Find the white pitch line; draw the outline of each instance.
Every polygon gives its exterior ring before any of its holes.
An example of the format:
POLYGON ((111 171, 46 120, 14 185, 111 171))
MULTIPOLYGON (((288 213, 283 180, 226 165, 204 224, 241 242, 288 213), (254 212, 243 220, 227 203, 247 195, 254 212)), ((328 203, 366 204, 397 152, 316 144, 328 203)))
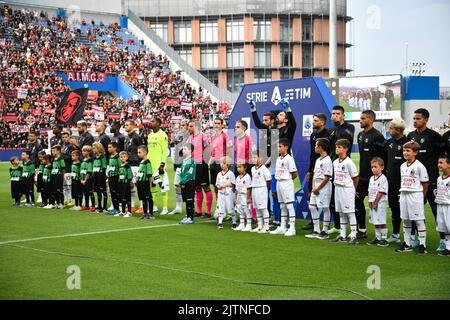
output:
MULTIPOLYGON (((49 236, 33 238, 13 240, 4 241, 0 242, 0 245, 4 245, 18 243, 29 242, 43 240, 56 239, 61 238, 74 237, 92 235, 112 233, 119 232, 139 230, 167 227, 180 226, 182 225, 178 223, 174 224, 153 225, 149 226, 130 228, 116 229, 100 231, 81 233, 70 234, 53 236, 49 236)), ((198 224, 205 223, 209 223, 214 221, 204 221, 202 222, 198 222, 198 224)))

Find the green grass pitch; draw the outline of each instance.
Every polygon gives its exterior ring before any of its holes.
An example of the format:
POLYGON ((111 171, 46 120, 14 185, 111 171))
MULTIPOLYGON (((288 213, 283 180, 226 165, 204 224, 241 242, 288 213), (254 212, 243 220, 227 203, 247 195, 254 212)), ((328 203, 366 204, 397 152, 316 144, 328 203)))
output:
MULTIPOLYGON (((11 206, 8 171, 9 163, 0 163, 0 299, 283 299, 450 299, 450 259, 434 254, 439 241, 431 211, 427 204, 427 239, 429 254, 421 256, 411 253, 400 254, 393 251, 397 245, 386 248, 370 247, 363 243, 355 247, 304 238, 305 232, 299 229, 306 221, 298 221, 296 237, 288 238, 281 236, 233 232, 229 223, 219 232, 214 222, 202 221, 194 225, 178 225, 181 216, 163 216, 151 221, 141 221, 136 218, 127 219, 98 214, 11 206), (67 272, 69 266, 79 266, 81 289, 69 290, 66 283, 72 274, 67 272), (367 283, 372 274, 367 272, 369 266, 378 266, 380 271, 380 289, 368 289, 367 283)), ((174 207, 175 197, 173 189, 170 193, 170 209, 174 207)), ((369 235, 373 238, 373 227, 369 224, 369 235)))

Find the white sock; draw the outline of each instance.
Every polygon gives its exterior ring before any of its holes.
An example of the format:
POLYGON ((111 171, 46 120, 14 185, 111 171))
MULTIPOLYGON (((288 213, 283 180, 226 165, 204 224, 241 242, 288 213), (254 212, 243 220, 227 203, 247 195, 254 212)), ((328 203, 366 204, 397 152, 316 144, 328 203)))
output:
POLYGON ((296 220, 295 211, 293 205, 293 203, 290 203, 285 206, 287 207, 289 214, 289 228, 294 229, 295 229, 295 224, 296 220))
POLYGON ((181 189, 182 188, 178 187, 176 189, 176 210, 181 211, 182 207, 182 194, 181 189))
POLYGON ((263 209, 256 209, 257 218, 258 224, 258 229, 261 229, 263 225, 263 209))
POLYGON ((240 223, 241 225, 245 225, 245 216, 242 214, 241 213, 239 217, 240 223))
POLYGON ((418 237, 420 244, 426 247, 426 228, 425 221, 423 220, 417 220, 416 222, 418 233, 418 237))
POLYGON ((340 233, 341 237, 345 239, 347 235, 347 216, 343 213, 339 213, 340 217, 340 226, 341 224, 340 233))
POLYGON ((320 233, 320 217, 318 212, 318 208, 316 206, 312 206, 310 205, 309 207, 311 214, 312 219, 314 227, 314 232, 320 233))
POLYGON ((140 206, 140 208, 143 208, 143 201, 141 200, 139 200, 140 206))
POLYGON ((245 213, 247 225, 252 225, 252 219, 250 209, 247 205, 245 209, 245 213))
POLYGON ((450 234, 445 234, 445 239, 446 249, 449 250, 450 250, 450 234))
POLYGON ((218 223, 221 224, 223 223, 223 215, 220 213, 218 216, 218 223))
POLYGON ((131 207, 135 207, 136 190, 136 187, 133 187, 131 190, 131 207))
POLYGON ((413 239, 411 237, 411 220, 403 220, 404 238, 404 242, 405 240, 406 245, 410 246, 413 239))
POLYGON ((236 215, 234 212, 230 215, 232 215, 232 223, 235 224, 236 224, 236 215))
POLYGON ((286 229, 287 211, 286 205, 283 203, 284 204, 280 204, 281 217, 281 221, 280 226, 281 228, 286 229))
POLYGON ((388 230, 387 228, 381 228, 380 231, 381 240, 387 240, 388 230))
POLYGON ((269 211, 267 209, 263 209, 263 224, 265 228, 268 228, 269 226, 269 222, 270 218, 269 211))
POLYGON ((324 232, 328 232, 329 228, 331 214, 330 213, 330 209, 328 208, 323 208, 323 230, 324 232))
POLYGON ((381 233, 379 228, 375 228, 375 235, 377 240, 381 240, 381 233))
POLYGON ((350 213, 347 213, 348 219, 350 224, 351 234, 350 233, 351 238, 355 238, 357 233, 357 223, 356 216, 354 212, 350 213))

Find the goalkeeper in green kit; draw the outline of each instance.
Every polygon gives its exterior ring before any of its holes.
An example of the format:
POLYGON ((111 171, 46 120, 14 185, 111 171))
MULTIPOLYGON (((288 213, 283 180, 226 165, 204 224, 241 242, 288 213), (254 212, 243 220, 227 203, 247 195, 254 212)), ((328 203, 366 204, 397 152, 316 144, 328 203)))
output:
POLYGON ((168 138, 166 133, 161 130, 161 119, 157 118, 153 118, 150 123, 150 127, 152 131, 148 136, 147 140, 148 144, 148 157, 154 170, 153 177, 153 186, 152 190, 153 206, 153 213, 158 212, 156 194, 157 196, 157 191, 156 186, 159 185, 161 189, 163 209, 160 214, 163 215, 168 214, 168 203, 169 181, 165 167, 167 163, 168 155, 168 138))

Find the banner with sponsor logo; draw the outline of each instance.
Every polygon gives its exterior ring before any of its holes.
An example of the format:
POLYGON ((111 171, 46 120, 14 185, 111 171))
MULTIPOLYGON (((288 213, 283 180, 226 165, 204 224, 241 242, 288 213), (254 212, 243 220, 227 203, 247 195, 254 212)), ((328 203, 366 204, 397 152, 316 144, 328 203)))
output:
MULTIPOLYGON (((232 111, 229 117, 229 134, 233 135, 236 122, 242 119, 248 119, 249 128, 247 132, 259 145, 259 151, 264 154, 268 151, 262 139, 265 130, 257 130, 250 111, 249 100, 253 100, 256 104, 256 110, 259 120, 263 118, 264 113, 269 112, 277 113, 283 111, 282 100, 286 99, 289 103, 292 110, 292 123, 295 119, 296 128, 292 138, 292 154, 295 160, 301 185, 300 189, 296 190, 294 206, 297 217, 303 219, 308 219, 310 215, 308 200, 308 183, 306 176, 309 167, 310 145, 310 134, 312 130, 312 122, 311 115, 318 113, 325 113, 328 119, 327 127, 333 126, 330 119, 331 109, 338 103, 321 77, 305 78, 249 84, 244 85, 232 111)), ((272 211, 279 212, 278 206, 273 206, 272 211)), ((278 154, 271 153, 274 158, 278 154)))
POLYGON ((93 72, 69 72, 65 75, 67 76, 67 81, 72 82, 97 82, 102 83, 106 81, 106 75, 105 73, 93 72))

